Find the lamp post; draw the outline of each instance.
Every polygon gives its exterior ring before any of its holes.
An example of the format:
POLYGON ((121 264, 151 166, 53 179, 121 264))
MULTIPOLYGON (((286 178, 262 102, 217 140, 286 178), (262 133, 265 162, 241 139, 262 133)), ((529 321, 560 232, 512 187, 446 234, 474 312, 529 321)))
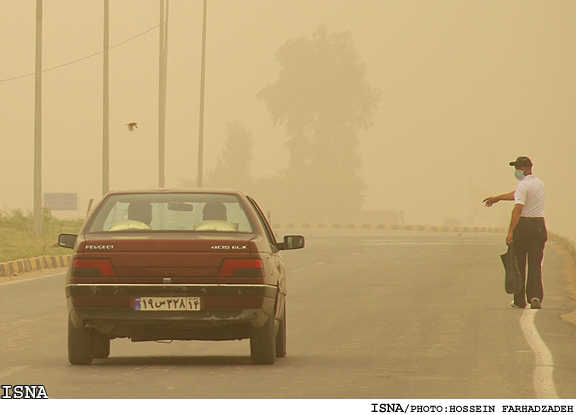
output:
POLYGON ((103 153, 102 176, 102 194, 104 195, 108 193, 109 189, 109 0, 104 0, 104 17, 103 40, 103 153))
POLYGON ((166 119, 166 100, 167 78, 167 58, 168 36, 168 22, 169 0, 161 0, 160 2, 159 55, 159 121, 158 125, 159 131, 159 187, 165 187, 165 141, 166 119))
POLYGON ((42 31, 43 9, 43 0, 36 0, 36 43, 35 66, 35 109, 34 132, 34 196, 33 233, 36 235, 42 235, 42 31))
POLYGON ((197 177, 198 187, 203 187, 203 147, 204 113, 205 76, 205 66, 206 44, 206 28, 207 6, 207 0, 204 0, 203 11, 203 20, 202 43, 201 73, 200 100, 199 132, 198 153, 198 175, 197 177))

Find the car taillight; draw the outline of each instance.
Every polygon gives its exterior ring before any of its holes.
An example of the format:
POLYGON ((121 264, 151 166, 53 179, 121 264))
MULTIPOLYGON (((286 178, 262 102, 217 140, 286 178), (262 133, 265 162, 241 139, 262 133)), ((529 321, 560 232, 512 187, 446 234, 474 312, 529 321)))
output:
POLYGON ((111 261, 108 259, 75 259, 73 266, 73 277, 93 277, 110 276, 114 276, 114 270, 111 261))
POLYGON ((220 269, 219 276, 226 277, 262 277, 264 276, 262 260, 258 259, 244 259, 240 260, 236 259, 228 259, 224 260, 220 269))

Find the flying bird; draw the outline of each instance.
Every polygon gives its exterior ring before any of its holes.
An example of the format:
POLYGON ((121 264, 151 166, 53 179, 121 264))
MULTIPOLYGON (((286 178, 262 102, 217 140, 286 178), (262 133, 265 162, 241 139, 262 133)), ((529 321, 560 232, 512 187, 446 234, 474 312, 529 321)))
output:
POLYGON ((132 122, 127 124, 125 125, 127 125, 129 130, 133 132, 135 127, 137 129, 138 127, 136 122, 132 122))

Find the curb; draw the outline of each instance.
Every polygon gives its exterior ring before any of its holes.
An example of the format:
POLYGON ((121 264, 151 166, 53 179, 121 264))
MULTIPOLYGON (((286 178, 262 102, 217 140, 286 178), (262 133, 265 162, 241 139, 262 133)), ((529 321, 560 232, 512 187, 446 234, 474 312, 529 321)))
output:
POLYGON ((566 238, 554 233, 550 232, 549 233, 549 239, 552 241, 556 242, 556 243, 567 251, 571 258, 574 262, 576 265, 576 249, 574 245, 571 241, 566 238))
POLYGON ((67 267, 70 263, 71 255, 60 255, 58 256, 46 256, 9 261, 0 263, 0 277, 6 277, 21 273, 46 269, 67 267))

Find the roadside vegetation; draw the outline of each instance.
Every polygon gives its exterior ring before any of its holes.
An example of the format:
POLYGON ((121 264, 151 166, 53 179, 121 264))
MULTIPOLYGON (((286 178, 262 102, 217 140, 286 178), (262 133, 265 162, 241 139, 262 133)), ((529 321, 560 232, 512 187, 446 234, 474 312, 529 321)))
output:
POLYGON ((58 235, 61 233, 78 233, 82 224, 82 220, 63 220, 53 217, 50 209, 43 209, 42 216, 43 218, 42 223, 43 231, 41 236, 34 235, 33 228, 33 216, 31 212, 25 213, 18 209, 7 211, 0 211, 0 262, 28 258, 38 257, 48 255, 66 255, 72 252, 68 249, 58 247, 58 235))

